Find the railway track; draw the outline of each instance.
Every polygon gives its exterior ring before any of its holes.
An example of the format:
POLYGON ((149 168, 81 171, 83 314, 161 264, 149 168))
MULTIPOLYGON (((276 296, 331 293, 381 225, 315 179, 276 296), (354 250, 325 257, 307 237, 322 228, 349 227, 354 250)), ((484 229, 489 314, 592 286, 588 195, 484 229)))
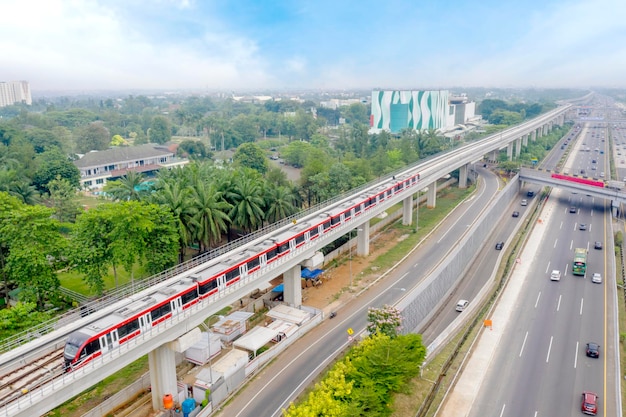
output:
POLYGON ((0 377, 0 408, 4 406, 20 396, 23 395, 63 373, 63 350, 59 349, 47 355, 41 357, 15 370, 0 377))

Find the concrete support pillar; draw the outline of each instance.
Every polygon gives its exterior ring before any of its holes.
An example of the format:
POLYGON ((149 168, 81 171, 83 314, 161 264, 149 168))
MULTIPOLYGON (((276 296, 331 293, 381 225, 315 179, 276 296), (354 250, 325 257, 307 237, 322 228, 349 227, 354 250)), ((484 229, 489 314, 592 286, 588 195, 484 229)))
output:
POLYGON ((549 131, 548 128, 548 124, 545 124, 543 127, 543 135, 547 135, 549 131))
POLYGON ((497 149, 493 151, 491 156, 491 160, 496 162, 498 161, 499 151, 498 149, 497 149))
POLYGON ((618 207, 614 205, 612 207, 612 216, 615 218, 619 217, 618 216, 618 207))
POLYGON ((539 138, 543 136, 543 127, 538 127, 536 131, 537 131, 537 138, 539 138))
POLYGON ((510 142, 507 146, 507 157, 509 161, 513 159, 513 142, 510 142))
POLYGON ((413 199, 413 195, 411 195, 403 199, 403 211, 402 224, 406 226, 407 225, 411 225, 412 223, 412 215, 413 199))
POLYGON ((152 351, 148 354, 152 397, 152 405, 154 410, 163 410, 163 396, 170 393, 174 398, 177 393, 177 381, 175 357, 175 352, 168 347, 166 343, 158 348, 152 351))
POLYGON ((531 141, 536 141, 536 138, 537 134, 536 130, 533 130, 531 133, 531 141))
POLYGON ((299 264, 294 267, 288 271, 283 274, 283 295, 284 301, 293 307, 298 308, 302 305, 301 270, 301 267, 299 264))
POLYGON ((521 148, 522 142, 521 138, 517 138, 515 141, 515 158, 517 159, 520 157, 521 153, 521 148))
POLYGON ((370 229, 369 221, 363 224, 359 225, 357 229, 357 249, 356 251, 358 256, 367 256, 369 253, 370 229))
POLYGON ((463 189, 467 188, 467 184, 468 168, 469 164, 466 164, 459 167, 459 188, 463 189))
POLYGON ((432 208, 436 207, 436 193, 437 183, 435 180, 433 183, 429 184, 427 194, 427 206, 428 208, 432 208))
POLYGON ((526 134, 522 136, 522 145, 524 146, 528 146, 528 134, 526 134))

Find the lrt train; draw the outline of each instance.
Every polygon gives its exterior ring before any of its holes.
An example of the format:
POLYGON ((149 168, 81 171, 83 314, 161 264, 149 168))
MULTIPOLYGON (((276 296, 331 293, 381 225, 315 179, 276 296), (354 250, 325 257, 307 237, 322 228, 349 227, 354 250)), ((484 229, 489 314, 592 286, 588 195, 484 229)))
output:
POLYGON ((71 333, 65 343, 64 354, 65 371, 70 371, 81 367, 95 359, 129 342, 163 322, 182 313, 195 304, 203 302, 208 298, 217 295, 254 272, 262 270, 276 260, 337 227, 348 222, 395 195, 418 184, 420 177, 420 173, 410 173, 391 178, 388 182, 365 191, 357 197, 336 204, 319 213, 304 218, 292 226, 280 229, 269 235, 263 240, 254 242, 242 248, 240 252, 209 261, 202 270, 183 274, 179 277, 173 278, 158 288, 143 292, 127 299, 126 305, 80 329, 71 333))

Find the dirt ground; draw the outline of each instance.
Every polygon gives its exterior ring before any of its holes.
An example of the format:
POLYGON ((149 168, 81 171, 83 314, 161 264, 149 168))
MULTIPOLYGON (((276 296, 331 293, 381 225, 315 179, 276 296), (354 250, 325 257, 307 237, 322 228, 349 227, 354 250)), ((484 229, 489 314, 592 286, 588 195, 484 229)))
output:
POLYGON ((351 294, 356 293, 370 284, 381 274, 377 273, 364 273, 366 269, 371 266, 374 260, 397 244, 402 237, 398 231, 393 228, 374 237, 370 244, 370 253, 366 256, 356 256, 353 251, 351 264, 347 255, 338 260, 336 267, 325 269, 321 279, 322 284, 315 287, 307 287, 303 289, 303 304, 329 312, 338 309, 351 298, 351 294), (352 273, 352 286, 350 289, 350 281, 352 273))

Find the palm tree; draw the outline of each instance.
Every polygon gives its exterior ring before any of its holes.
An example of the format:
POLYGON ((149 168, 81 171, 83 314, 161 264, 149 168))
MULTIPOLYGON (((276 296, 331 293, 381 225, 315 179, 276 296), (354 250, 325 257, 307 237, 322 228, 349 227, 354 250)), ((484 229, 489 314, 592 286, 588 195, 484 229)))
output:
POLYGON ((105 185, 104 190, 107 193, 112 196, 113 200, 130 201, 140 201, 145 192, 140 189, 140 185, 144 182, 143 174, 132 171, 128 171, 126 175, 119 180, 111 182, 105 185))
POLYGON ((232 206, 223 199, 222 193, 218 191, 214 185, 207 185, 203 182, 199 182, 192 187, 193 215, 193 227, 195 227, 194 237, 198 240, 202 251, 221 240, 222 233, 228 230, 227 224, 231 222, 227 212, 232 206))
POLYGON ((272 184, 267 188, 265 195, 265 220, 271 223, 273 223, 279 220, 287 217, 297 212, 297 209, 294 204, 295 199, 288 187, 280 186, 275 186, 272 184))
POLYGON ((262 195, 262 185, 258 178, 257 178, 245 174, 235 177, 231 187, 225 195, 232 207, 229 213, 229 216, 233 224, 248 232, 258 228, 262 225, 264 216, 262 208, 264 203, 262 195))
POLYGON ((151 200, 157 204, 165 206, 171 211, 175 218, 179 236, 179 262, 183 262, 186 249, 192 241, 192 232, 193 210, 192 202, 189 197, 192 191, 189 187, 185 187, 179 182, 159 180, 157 191, 151 196, 151 200))

